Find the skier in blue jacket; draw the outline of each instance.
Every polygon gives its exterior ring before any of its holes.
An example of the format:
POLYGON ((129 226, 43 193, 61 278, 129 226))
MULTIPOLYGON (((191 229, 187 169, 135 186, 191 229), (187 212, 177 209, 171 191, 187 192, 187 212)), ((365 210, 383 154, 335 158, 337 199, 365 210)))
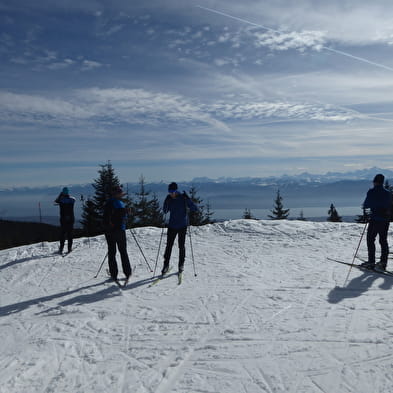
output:
POLYGON ((110 275, 113 280, 117 281, 118 269, 116 259, 116 248, 118 249, 121 257, 122 269, 127 281, 131 275, 132 271, 129 260, 127 249, 126 229, 128 216, 126 207, 122 199, 125 194, 121 188, 122 187, 115 187, 112 192, 112 196, 106 203, 104 209, 104 218, 105 236, 108 248, 108 262, 110 275))
POLYGON ((371 216, 368 226, 367 235, 368 261, 362 264, 363 267, 384 271, 386 268, 388 258, 389 248, 387 238, 391 215, 392 201, 392 194, 384 188, 384 177, 381 173, 375 176, 373 181, 374 187, 367 192, 367 195, 363 205, 364 209, 371 209, 371 216), (377 234, 379 237, 379 241, 381 248, 380 262, 375 265, 375 241, 377 234))
POLYGON ((168 192, 169 194, 164 201, 163 210, 166 215, 169 211, 170 216, 168 224, 166 249, 164 255, 164 263, 162 271, 162 275, 166 274, 169 268, 169 264, 173 246, 176 236, 178 236, 179 258, 178 267, 179 273, 182 273, 184 269, 185 253, 185 243, 188 221, 187 212, 187 208, 192 211, 196 211, 198 210, 196 206, 187 195, 185 192, 179 193, 177 184, 173 182, 168 187, 168 192))
POLYGON ((60 223, 61 227, 60 238, 60 242, 59 253, 62 254, 64 247, 66 237, 67 239, 68 252, 72 252, 73 236, 73 228, 75 219, 74 214, 74 209, 75 199, 71 196, 67 187, 64 187, 58 197, 56 198, 55 203, 59 205, 60 209, 60 223))

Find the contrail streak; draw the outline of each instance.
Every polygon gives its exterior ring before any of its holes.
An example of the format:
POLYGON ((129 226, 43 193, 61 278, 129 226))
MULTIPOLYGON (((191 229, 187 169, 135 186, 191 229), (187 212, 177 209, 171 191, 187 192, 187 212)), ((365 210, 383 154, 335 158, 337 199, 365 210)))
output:
MULTIPOLYGON (((197 5, 196 7, 206 11, 227 17, 231 19, 239 21, 255 27, 259 27, 269 31, 281 34, 284 34, 285 32, 278 30, 273 29, 264 25, 252 22, 248 20, 231 15, 217 10, 197 5)), ((321 45, 321 49, 322 49, 344 56, 348 57, 352 59, 360 61, 386 70, 393 71, 393 68, 379 63, 374 62, 364 58, 352 55, 352 54, 321 45)))

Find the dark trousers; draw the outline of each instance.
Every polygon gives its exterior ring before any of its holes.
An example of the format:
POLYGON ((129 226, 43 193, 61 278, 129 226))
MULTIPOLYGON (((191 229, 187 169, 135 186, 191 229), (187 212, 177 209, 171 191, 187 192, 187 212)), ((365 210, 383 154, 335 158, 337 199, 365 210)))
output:
POLYGON ((378 235, 381 248, 381 255, 380 260, 383 264, 387 264, 389 250, 387 238, 389 226, 390 222, 370 220, 368 227, 367 236, 368 257, 368 261, 373 264, 375 263, 375 250, 376 252, 375 241, 377 235, 378 235))
POLYGON ((179 258, 179 270, 183 270, 185 258, 185 243, 186 237, 187 227, 185 227, 180 229, 168 228, 167 235, 167 242, 164 257, 164 268, 169 265, 170 258, 171 256, 172 250, 176 236, 178 236, 179 258))
POLYGON ((67 238, 68 251, 72 251, 73 237, 73 223, 68 223, 64 224, 61 224, 60 235, 60 251, 62 252, 64 248, 65 241, 67 238))
POLYGON ((121 257, 122 269, 125 276, 128 277, 131 275, 131 268, 127 252, 127 243, 126 234, 125 230, 116 230, 118 231, 107 232, 105 235, 107 243, 108 249, 108 259, 109 271, 112 278, 117 279, 118 271, 117 263, 116 258, 116 254, 117 248, 119 252, 121 257))

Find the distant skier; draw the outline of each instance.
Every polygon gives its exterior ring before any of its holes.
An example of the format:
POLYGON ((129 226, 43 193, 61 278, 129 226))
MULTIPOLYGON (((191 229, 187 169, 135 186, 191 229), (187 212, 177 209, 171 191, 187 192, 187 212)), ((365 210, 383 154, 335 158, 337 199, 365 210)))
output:
POLYGON ((71 196, 67 187, 64 187, 58 197, 56 198, 55 203, 59 205, 60 209, 60 222, 61 226, 60 237, 60 242, 59 253, 62 254, 64 247, 66 237, 67 239, 68 252, 72 252, 73 236, 73 228, 75 219, 74 214, 74 210, 75 198, 71 196))
POLYGON ((368 227, 367 235, 368 261, 362 264, 363 267, 384 271, 386 268, 389 250, 387 238, 390 221, 392 204, 392 194, 383 187, 384 177, 382 174, 377 174, 373 181, 375 187, 368 191, 363 206, 364 209, 371 209, 371 215, 368 227), (379 263, 375 264, 375 241, 377 234, 379 237, 379 241, 381 248, 381 255, 379 263))
POLYGON ((167 242, 164 257, 164 263, 162 271, 162 275, 166 274, 169 268, 169 264, 172 250, 176 236, 178 236, 179 257, 178 268, 179 273, 182 273, 184 269, 185 253, 185 242, 188 222, 187 209, 188 208, 192 211, 198 211, 197 207, 191 200, 185 192, 182 193, 178 192, 178 188, 177 184, 173 182, 168 187, 168 192, 169 194, 164 201, 163 210, 165 214, 170 213, 167 234, 167 242))
POLYGON ((122 199, 125 194, 121 188, 122 187, 115 187, 112 191, 112 196, 106 203, 104 209, 104 221, 105 233, 108 249, 108 262, 110 274, 113 280, 117 281, 118 269, 116 259, 117 248, 121 257, 122 269, 127 282, 132 273, 132 272, 127 251, 126 229, 128 216, 126 207, 122 199))

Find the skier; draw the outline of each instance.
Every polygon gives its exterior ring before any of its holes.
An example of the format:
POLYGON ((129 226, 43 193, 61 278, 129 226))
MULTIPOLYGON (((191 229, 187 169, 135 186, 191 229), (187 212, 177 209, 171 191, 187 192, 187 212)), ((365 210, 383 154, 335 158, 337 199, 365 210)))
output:
POLYGON ((116 259, 116 252, 118 248, 121 257, 122 269, 127 282, 132 273, 127 251, 126 227, 127 223, 127 210, 123 201, 122 198, 125 194, 121 188, 118 186, 112 190, 112 196, 106 203, 104 209, 104 218, 105 236, 108 248, 108 258, 109 272, 113 280, 117 282, 118 270, 116 259))
POLYGON ((170 213, 167 234, 167 242, 164 257, 164 263, 162 271, 162 275, 164 275, 168 272, 170 259, 173 246, 176 236, 178 236, 179 257, 178 270, 180 275, 184 270, 185 252, 185 242, 188 222, 187 213, 187 207, 192 211, 197 211, 198 209, 185 192, 181 193, 178 191, 178 187, 176 183, 172 182, 168 187, 168 192, 169 194, 164 201, 163 210, 165 214, 170 213))
POLYGON ((68 252, 72 252, 73 236, 72 232, 75 219, 74 214, 74 210, 75 198, 71 196, 67 187, 64 187, 59 195, 55 200, 55 204, 59 205, 60 209, 60 222, 61 226, 60 237, 60 241, 59 254, 62 254, 64 247, 66 237, 67 239, 68 252))
POLYGON ((384 177, 382 174, 377 174, 373 181, 374 187, 368 191, 363 207, 371 210, 371 216, 368 226, 367 235, 368 261, 360 265, 370 269, 375 269, 383 272, 386 268, 389 250, 387 236, 390 222, 392 202, 392 194, 383 187, 384 177), (375 241, 377 234, 379 237, 379 241, 381 248, 381 254, 380 261, 375 265, 375 241))

